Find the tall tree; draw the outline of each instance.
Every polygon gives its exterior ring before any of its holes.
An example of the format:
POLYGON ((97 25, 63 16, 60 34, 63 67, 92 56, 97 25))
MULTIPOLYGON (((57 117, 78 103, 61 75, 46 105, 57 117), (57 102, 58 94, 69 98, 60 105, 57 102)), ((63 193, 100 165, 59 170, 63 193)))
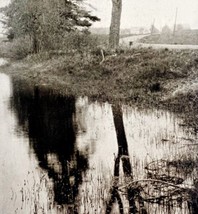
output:
POLYGON ((116 49, 119 45, 120 28, 121 15, 122 9, 122 0, 112 0, 112 10, 111 21, 109 37, 109 47, 112 49, 116 49))

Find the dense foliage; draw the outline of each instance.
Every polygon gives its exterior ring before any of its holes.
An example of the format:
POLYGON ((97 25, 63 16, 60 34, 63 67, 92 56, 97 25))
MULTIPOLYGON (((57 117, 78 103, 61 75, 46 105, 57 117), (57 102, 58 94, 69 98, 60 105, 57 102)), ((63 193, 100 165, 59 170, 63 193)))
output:
POLYGON ((57 48, 57 43, 61 46, 63 41, 69 32, 74 31, 81 31, 91 26, 91 23, 99 20, 96 16, 92 16, 89 12, 84 9, 82 0, 21 0, 13 0, 9 5, 2 10, 6 18, 5 22, 8 29, 10 38, 15 38, 28 37, 32 42, 33 52, 38 52, 44 49, 50 49, 57 48))

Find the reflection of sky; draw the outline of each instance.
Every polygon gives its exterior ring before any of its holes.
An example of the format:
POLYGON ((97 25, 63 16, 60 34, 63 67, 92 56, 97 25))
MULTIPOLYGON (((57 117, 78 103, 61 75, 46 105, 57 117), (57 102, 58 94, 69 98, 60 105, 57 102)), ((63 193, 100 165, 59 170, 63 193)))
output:
MULTIPOLYGON (((9 4, 11 0, 0 0, 0 7, 3 7, 9 4)), ((5 30, 3 29, 3 25, 0 21, 0 37, 4 36, 3 35, 2 32, 3 34, 5 30)), ((0 18, 1 20, 2 16, 0 13, 0 18)))
POLYGON ((108 104, 101 105, 96 103, 94 104, 90 104, 85 100, 78 99, 77 105, 77 121, 79 125, 84 125, 84 132, 79 133, 77 139, 78 146, 80 150, 88 149, 90 155, 90 159, 92 159, 96 163, 99 161, 104 161, 107 163, 104 165, 110 165, 111 168, 113 163, 112 157, 114 152, 117 153, 116 134, 115 136, 113 120, 111 108, 108 104), (78 109, 80 105, 81 110, 78 109), (107 143, 104 145, 105 141, 107 143))
MULTIPOLYGON (((129 151, 130 156, 136 161, 142 162, 146 161, 150 162, 154 160, 166 159, 172 160, 179 159, 184 154, 188 156, 193 154, 190 149, 184 145, 187 144, 194 138, 190 133, 186 133, 179 124, 183 123, 175 115, 165 111, 155 110, 140 111, 135 108, 129 107, 123 107, 123 116, 129 151), (188 148, 188 153, 185 149, 188 148)), ((113 117, 111 107, 109 104, 88 103, 87 99, 78 99, 76 106, 76 117, 78 126, 77 145, 79 149, 83 151, 87 150, 90 158, 88 162, 92 162, 93 166, 97 165, 98 163, 103 164, 107 168, 112 167, 113 163, 113 158, 117 153, 117 141, 115 133, 115 128, 113 122, 113 117)))
MULTIPOLYGON (((46 174, 42 174, 43 172, 39 167, 34 154, 30 154, 29 140, 23 132, 17 133, 15 131, 17 127, 17 120, 14 114, 9 107, 9 102, 12 95, 10 79, 5 75, 1 73, 0 78, 0 172, 0 189, 4 193, 0 195, 0 210, 4 213, 10 213, 17 208, 20 209, 20 213, 30 213, 29 211, 35 203, 40 204, 46 212, 49 201, 47 202, 49 196, 46 188, 50 188, 50 181, 46 174), (24 203, 21 202, 21 189, 25 197, 24 203), (42 183, 42 175, 45 175, 42 183)), ((77 148, 88 156, 89 168, 86 172, 83 172, 83 182, 80 187, 79 204, 80 209, 79 213, 103 213, 104 199, 109 197, 108 193, 112 184, 114 161, 118 151, 117 141, 113 121, 112 109, 110 104, 89 103, 87 99, 80 98, 76 104, 76 114, 74 117, 78 130, 76 138, 77 148)), ((123 115, 126 134, 128 143, 128 147, 130 158, 133 168, 135 179, 140 179, 145 175, 143 171, 145 166, 145 161, 149 162, 160 158, 172 160, 174 155, 176 160, 185 155, 193 157, 197 152, 186 146, 184 144, 193 142, 194 136, 183 131, 182 127, 179 126, 180 121, 175 115, 165 111, 149 110, 140 111, 131 107, 123 107, 123 115)), ((58 166, 58 159, 56 154, 51 153, 47 158, 49 166, 53 168, 58 172, 62 170, 58 166)), ((166 213, 164 209, 161 211, 150 213, 166 213)), ((182 213, 179 208, 176 213, 182 213)))
POLYGON ((35 158, 34 154, 30 154, 29 139, 21 133, 16 133, 17 120, 14 114, 9 108, 10 98, 12 96, 12 92, 11 83, 8 76, 0 73, 0 188, 1 192, 0 197, 0 213, 10 214, 13 213, 19 213, 23 214, 32 213, 35 208, 33 203, 36 203, 38 207, 38 213, 41 213, 40 207, 42 207, 46 214, 47 212, 47 196, 46 185, 43 184, 45 179, 41 180, 41 178, 44 174, 38 169, 38 164, 35 158))
MULTIPOLYGON (((187 158, 196 156, 196 152, 193 152, 193 148, 184 145, 194 138, 191 134, 187 134, 179 125, 182 121, 178 119, 175 115, 165 111, 150 110, 146 111, 138 111, 137 109, 130 107, 123 107, 123 117, 128 144, 128 148, 131 162, 133 167, 134 178, 138 180, 139 179, 145 178, 145 166, 150 162, 162 159, 172 161, 187 157, 187 158)), ((95 201, 100 201, 100 193, 99 189, 103 190, 103 196, 108 194, 108 190, 112 182, 113 170, 115 157, 118 151, 112 112, 111 105, 107 104, 89 103, 87 99, 79 99, 76 105, 76 117, 78 126, 77 145, 79 150, 86 151, 89 155, 89 168, 84 177, 84 182, 81 187, 81 194, 88 198, 88 203, 95 201), (98 181, 102 178, 101 182, 98 181)), ((96 209, 100 213, 105 213, 100 208, 99 203, 97 203, 98 206, 90 208, 84 203, 82 207, 83 212, 85 212, 84 208, 87 207, 91 214, 96 209)), ((172 169, 172 176, 179 176, 177 172, 172 169)), ((192 179, 185 182, 185 183, 192 184, 192 179)), ((156 213, 164 213, 164 209, 156 213)), ((177 210, 179 211, 174 213, 181 213, 181 210, 177 210)))

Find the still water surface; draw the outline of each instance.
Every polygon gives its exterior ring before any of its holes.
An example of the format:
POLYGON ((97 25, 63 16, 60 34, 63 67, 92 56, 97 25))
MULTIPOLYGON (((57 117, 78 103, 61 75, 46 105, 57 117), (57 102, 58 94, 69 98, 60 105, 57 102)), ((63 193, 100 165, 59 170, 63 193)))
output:
POLYGON ((32 91, 21 89, 19 84, 10 80, 8 76, 0 73, 0 165, 1 169, 0 180, 0 213, 10 214, 17 213, 97 213, 127 213, 170 214, 175 213, 179 214, 198 213, 196 202, 198 196, 196 191, 197 185, 197 137, 191 134, 190 130, 182 126, 183 121, 170 112, 158 110, 140 110, 136 108, 122 105, 111 105, 107 103, 89 102, 88 98, 81 98, 58 96, 48 91, 36 89, 32 91))

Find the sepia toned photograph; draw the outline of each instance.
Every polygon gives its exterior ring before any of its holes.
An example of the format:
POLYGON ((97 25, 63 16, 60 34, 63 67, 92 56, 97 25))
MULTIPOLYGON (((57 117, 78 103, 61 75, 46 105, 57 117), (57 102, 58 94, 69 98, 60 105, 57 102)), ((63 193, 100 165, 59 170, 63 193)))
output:
POLYGON ((0 214, 198 214, 198 0, 0 0, 0 214))

